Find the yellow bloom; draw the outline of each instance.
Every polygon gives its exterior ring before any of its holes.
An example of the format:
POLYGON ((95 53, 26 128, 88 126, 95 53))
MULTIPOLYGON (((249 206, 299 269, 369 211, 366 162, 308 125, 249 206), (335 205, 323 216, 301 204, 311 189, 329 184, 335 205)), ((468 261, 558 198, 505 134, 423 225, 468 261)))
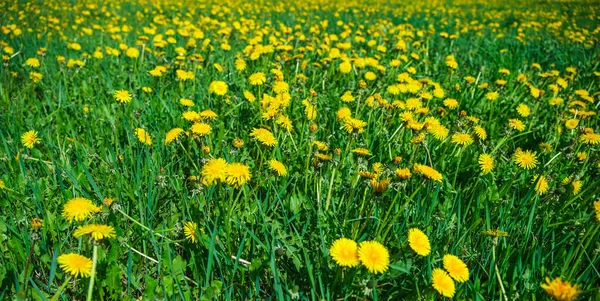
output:
POLYGON ((28 148, 33 148, 34 145, 39 143, 42 140, 38 138, 37 137, 37 132, 33 130, 31 130, 25 133, 21 136, 21 140, 24 146, 28 148))
POLYGON ((225 171, 228 164, 224 159, 220 158, 211 159, 203 166, 201 171, 202 179, 202 183, 205 185, 211 185, 217 181, 225 181, 226 176, 225 171))
POLYGON ((134 132, 134 133, 137 137, 140 143, 148 145, 152 145, 152 138, 150 135, 145 129, 141 128, 136 128, 134 132))
POLYGON ((451 142, 457 144, 467 146, 473 143, 473 139, 470 134, 466 133, 457 133, 452 135, 451 142))
POLYGON ((395 172, 397 177, 403 180, 410 178, 412 175, 409 168, 397 168, 395 172))
POLYGON ((350 73, 352 70, 352 66, 350 62, 348 61, 342 61, 344 62, 340 63, 339 68, 340 72, 344 74, 350 73))
POLYGON ((491 155, 487 154, 484 153, 479 156, 478 161, 481 170, 483 174, 487 174, 491 172, 494 168, 494 159, 491 155))
POLYGON ((541 288, 545 290, 548 294, 556 300, 561 301, 570 301, 575 300, 580 292, 577 285, 572 285, 568 282, 564 281, 559 277, 558 277, 551 281, 547 276, 546 279, 546 283, 541 284, 541 288))
POLYGON ((91 224, 87 225, 78 227, 73 234, 74 237, 80 237, 89 234, 95 240, 101 240, 105 238, 113 238, 116 236, 115 229, 111 226, 99 224, 91 224))
POLYGON ((132 99, 132 94, 129 92, 125 90, 118 90, 114 92, 113 96, 117 102, 123 103, 124 104, 129 103, 132 99))
POLYGON ((530 114, 530 108, 525 104, 519 104, 517 108, 516 109, 519 115, 523 117, 528 117, 530 114))
POLYGON ((594 209, 596 216, 596 218, 599 222, 600 220, 600 200, 598 200, 594 202, 594 209))
POLYGON ((531 169, 535 168, 538 162, 536 153, 528 150, 525 151, 517 150, 513 156, 514 162, 520 167, 526 169, 531 169))
POLYGON ((213 93, 221 96, 225 95, 228 91, 228 86, 226 82, 222 81, 214 81, 209 84, 209 88, 208 89, 210 93, 213 93))
POLYGON ((577 119, 570 119, 565 122, 565 127, 568 129, 573 129, 577 127, 579 123, 579 120, 577 119))
POLYGON ((385 179, 379 180, 377 178, 373 178, 372 180, 371 178, 370 184, 373 190, 380 193, 385 191, 387 188, 389 184, 389 179, 385 179))
POLYGON ((30 228, 31 226, 32 230, 36 230, 40 229, 43 225, 43 221, 41 219, 37 218, 32 218, 31 222, 30 223, 30 228))
POLYGON ((197 225, 195 222, 191 222, 190 221, 186 222, 183 228, 185 237, 193 243, 195 243, 198 239, 197 231, 198 229, 197 225))
POLYGON ((389 262, 389 253, 387 249, 380 243, 375 241, 365 241, 360 244, 358 254, 359 259, 363 266, 364 266, 371 272, 375 274, 381 273, 385 272, 388 268, 389 262))
POLYGON ((454 282, 447 272, 439 268, 435 268, 432 272, 432 284, 433 288, 439 292, 443 296, 451 298, 455 295, 455 286, 454 282))
POLYGON ((525 130, 525 125, 521 120, 517 119, 509 119, 509 127, 516 130, 521 131, 525 130))
POLYGON ((577 195, 580 192, 583 185, 583 182, 580 180, 576 180, 572 182, 573 190, 573 195, 577 195))
POLYGON ((72 253, 68 254, 63 254, 58 257, 57 261, 60 266, 62 270, 76 277, 88 277, 91 275, 91 271, 93 263, 92 260, 84 256, 77 254, 72 253))
POLYGON ((414 170, 416 174, 420 174, 424 176, 429 179, 439 182, 442 182, 443 176, 439 172, 432 168, 428 166, 415 163, 413 167, 413 171, 414 170))
POLYGON ((468 280, 469 276, 469 271, 465 263, 455 255, 448 254, 443 256, 443 265, 446 270, 452 278, 458 282, 464 282, 468 280))
POLYGON ((190 128, 191 132, 199 136, 204 136, 209 134, 212 132, 212 128, 209 124, 200 122, 196 123, 194 123, 190 128))
POLYGON ((93 204, 91 200, 85 198, 77 197, 73 198, 66 203, 63 208, 62 215, 66 220, 70 222, 74 220, 77 221, 82 221, 87 218, 89 218, 94 213, 100 212, 101 208, 93 204))
POLYGON ((257 140, 262 144, 266 146, 271 147, 278 144, 277 140, 276 139, 272 133, 268 130, 263 128, 254 128, 250 134, 250 136, 255 138, 257 140))
POLYGON ((183 129, 179 128, 176 128, 172 129, 166 133, 165 141, 165 145, 167 145, 171 143, 173 141, 179 138, 184 131, 183 129))
POLYGON ((270 159, 268 163, 271 170, 275 172, 279 176, 285 176, 287 175, 287 171, 285 166, 280 162, 274 159, 270 159))
POLYGON ((544 176, 540 176, 537 173, 533 178, 532 183, 534 183, 536 184, 535 187, 535 191, 540 195, 541 195, 545 194, 548 190, 549 185, 546 177, 544 176), (537 182, 535 183, 535 182, 537 179, 537 182))
POLYGON ((367 125, 367 123, 359 119, 351 118, 353 117, 349 117, 344 119, 343 129, 347 132, 351 134, 352 133, 362 133, 367 125))
POLYGON ((25 63, 26 65, 31 67, 36 68, 40 66, 40 61, 36 58, 28 58, 25 63))
POLYGON ((179 101, 181 105, 188 107, 193 107, 195 105, 193 101, 189 99, 183 98, 182 97, 179 101))
POLYGON ((486 140, 487 138, 487 133, 485 129, 483 127, 479 126, 475 126, 474 129, 475 134, 482 140, 486 140))
POLYGON ((408 234, 408 239, 409 245, 418 255, 422 256, 426 256, 430 254, 431 247, 430 242, 426 234, 419 229, 415 228, 410 228, 408 234))
POLYGON ((249 80, 251 85, 261 85, 265 83, 266 82, 266 78, 265 74, 261 72, 258 72, 251 75, 250 74, 249 80))
POLYGON ((457 100, 452 98, 448 98, 443 101, 444 106, 445 106, 450 109, 454 109, 458 107, 459 104, 457 100))
POLYGON ((368 156, 372 155, 370 151, 368 149, 364 148, 355 148, 357 149, 353 149, 351 152, 361 156, 368 156))
POLYGON ((251 177, 251 173, 249 168, 247 165, 240 163, 230 163, 225 168, 225 182, 228 184, 238 188, 243 185, 250 181, 251 177))
POLYGON ((591 132, 593 133, 586 133, 580 136, 580 141, 584 143, 585 144, 594 144, 592 145, 600 144, 600 134, 595 133, 591 132))
POLYGON ((330 248, 330 255, 332 258, 338 265, 346 267, 352 267, 357 266, 360 262, 358 256, 358 247, 356 242, 352 240, 345 238, 340 238, 334 241, 330 248))

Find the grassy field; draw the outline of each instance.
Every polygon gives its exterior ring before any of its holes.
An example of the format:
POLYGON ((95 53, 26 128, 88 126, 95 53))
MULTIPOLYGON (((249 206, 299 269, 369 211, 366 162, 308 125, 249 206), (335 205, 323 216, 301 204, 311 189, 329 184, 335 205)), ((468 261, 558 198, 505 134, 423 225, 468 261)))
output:
POLYGON ((597 113, 600 102, 600 3, 584 1, 544 1, 522 4, 517 1, 290 1, 158 1, 154 0, 44 1, 7 0, 0 3, 0 300, 425 300, 600 300, 600 124, 597 113))

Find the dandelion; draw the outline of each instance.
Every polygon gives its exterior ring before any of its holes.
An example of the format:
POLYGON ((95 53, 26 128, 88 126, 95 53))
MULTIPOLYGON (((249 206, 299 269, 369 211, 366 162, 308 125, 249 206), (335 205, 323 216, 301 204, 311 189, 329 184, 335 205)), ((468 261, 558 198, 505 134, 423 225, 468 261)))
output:
POLYGON ((414 251, 421 256, 426 256, 430 254, 431 247, 429 239, 425 233, 419 229, 415 228, 411 228, 408 232, 408 240, 410 248, 414 251))
POLYGON ((268 163, 271 170, 277 174, 279 176, 285 176, 287 175, 287 171, 285 166, 280 162, 274 159, 270 159, 268 163))
POLYGON ((218 181, 225 181, 226 177, 225 170, 228 164, 224 159, 220 158, 211 159, 203 166, 201 171, 202 179, 202 183, 205 185, 211 185, 218 181))
POLYGON ((573 190, 573 195, 577 195, 580 192, 583 185, 583 182, 580 180, 576 180, 572 182, 573 190))
POLYGON ((516 130, 521 131, 525 130, 525 125, 521 120, 517 119, 509 119, 509 127, 516 130))
POLYGON ((379 180, 377 178, 373 178, 372 180, 371 178, 370 184, 373 190, 380 193, 385 191, 388 187, 389 183, 389 179, 385 179, 379 180))
POLYGON ((79 197, 70 199, 63 207, 62 215, 67 221, 72 222, 73 220, 78 221, 82 221, 92 216, 93 213, 101 212, 101 208, 93 204, 91 200, 85 198, 79 197))
POLYGON ((459 104, 457 100, 456 99, 448 98, 443 101, 444 106, 452 110, 453 109, 457 108, 459 104))
POLYGON ((281 94, 289 92, 289 86, 286 82, 282 81, 278 81, 273 84, 273 91, 277 94, 281 94))
POLYGON ((43 225, 43 221, 41 219, 37 218, 32 218, 31 223, 30 221, 30 226, 32 230, 39 230, 43 225))
POLYGON ((31 130, 22 135, 21 137, 21 141, 24 146, 31 149, 32 148, 42 140, 37 137, 37 131, 31 130))
POLYGON ((560 277, 556 277, 552 282, 547 276, 546 278, 546 283, 540 285, 542 289, 543 289, 552 297, 556 300, 561 301, 570 301, 575 300, 580 292, 577 285, 571 285, 568 281, 563 281, 560 277))
POLYGON ((353 133, 362 133, 367 125, 367 123, 359 119, 351 118, 353 117, 349 117, 345 119, 344 120, 343 129, 350 134, 353 133))
POLYGON ((255 138, 257 140, 262 144, 268 147, 271 147, 278 144, 277 140, 276 139, 272 133, 268 130, 263 128, 255 128, 251 131, 250 136, 255 138))
POLYGON ((431 126, 427 127, 427 132, 431 134, 437 140, 443 141, 447 138, 449 134, 449 129, 444 126, 440 124, 438 124, 431 126))
POLYGON ((508 233, 500 230, 498 229, 489 229, 491 230, 486 230, 482 232, 485 235, 493 237, 507 237, 508 235, 508 233))
POLYGON ((385 272, 388 268, 389 264, 389 253, 387 249, 380 243, 375 241, 365 241, 360 244, 358 254, 359 259, 363 266, 364 266, 372 273, 376 274, 385 272))
POLYGON ((478 161, 481 170, 484 175, 490 173, 494 168, 494 159, 491 155, 487 154, 484 153, 479 156, 478 161))
POLYGON ((488 100, 493 101, 498 99, 499 95, 499 94, 500 93, 492 91, 494 92, 490 92, 486 93, 485 98, 488 100))
POLYGON ((201 119, 201 118, 200 114, 194 111, 187 111, 182 114, 182 117, 188 121, 196 121, 201 119))
POLYGON ((586 133, 580 136, 580 142, 582 142, 585 144, 594 144, 592 145, 600 144, 600 134, 595 133, 591 132, 592 133, 586 133))
POLYGON ((140 51, 136 48, 135 47, 131 47, 126 50, 125 55, 130 58, 136 58, 140 55, 140 51))
POLYGON ((129 92, 125 90, 118 90, 114 92, 113 96, 116 101, 120 103, 125 104, 131 102, 132 98, 132 94, 129 92))
POLYGON ((397 168, 395 172, 397 177, 400 179, 405 180, 411 177, 412 175, 409 168, 397 168))
POLYGON ((337 111, 336 116, 338 120, 344 120, 349 117, 351 117, 351 110, 347 107, 342 107, 337 111))
POLYGON ((455 295, 455 284, 451 277, 449 276, 447 272, 439 268, 435 268, 432 272, 432 285, 435 290, 443 296, 451 298, 455 295))
POLYGON ((520 167, 524 169, 532 169, 536 167, 538 163, 536 153, 528 150, 524 151, 518 150, 514 153, 513 158, 514 162, 520 167))
POLYGON ((528 117, 530 114, 530 108, 525 104, 519 104, 516 109, 516 110, 521 117, 528 117))
POLYGON ((183 228, 184 232, 184 236, 193 243, 195 243, 198 239, 197 232, 198 228, 196 223, 194 222, 189 221, 185 223, 183 228))
POLYGON ((594 209, 596 216, 596 218, 599 222, 600 220, 600 200, 598 200, 594 202, 594 209))
POLYGON ((468 280, 469 276, 469 271, 465 263, 455 255, 448 254, 443 256, 443 265, 445 269, 452 278, 458 282, 464 282, 468 280))
POLYGON ((415 163, 413 167, 413 169, 416 174, 420 174, 431 180, 439 182, 442 182, 443 176, 439 172, 432 168, 428 166, 415 163))
POLYGON ((152 138, 148 132, 145 129, 141 128, 136 128, 134 132, 134 133, 137 137, 140 143, 147 145, 152 145, 152 138))
POLYGON ((568 129, 573 129, 577 127, 579 123, 579 120, 577 119, 570 119, 565 122, 565 127, 568 129))
POLYGON ((344 102, 351 102, 355 100, 355 98, 353 96, 351 91, 347 91, 341 96, 341 100, 344 102))
POLYGON ((348 61, 344 61, 339 65, 339 69, 341 73, 346 74, 350 73, 352 70, 352 66, 350 62, 348 61))
POLYGON ((261 85, 265 83, 266 82, 266 78, 265 74, 261 72, 258 72, 251 75, 250 74, 249 80, 251 85, 261 85))
POLYGON ((225 95, 228 91, 228 86, 226 82, 222 81, 212 81, 209 85, 208 89, 210 93, 213 93, 217 95, 221 96, 225 95))
POLYGON ((228 184, 238 188, 250 181, 251 177, 251 173, 249 168, 247 165, 240 163, 231 163, 226 166, 224 171, 225 173, 225 182, 228 184))
POLYGON ((30 72, 29 74, 29 78, 35 83, 39 82, 43 77, 43 75, 41 73, 37 72, 30 72))
POLYGON ((470 134, 466 133, 457 133, 452 135, 451 142, 456 144, 461 145, 467 146, 473 143, 473 140, 470 134))
POLYGON ((25 63, 26 65, 31 67, 36 68, 40 67, 40 61, 36 58, 28 58, 25 63))
POLYGON ((167 145, 179 138, 184 131, 183 129, 179 128, 176 128, 172 129, 166 133, 165 141, 165 145, 167 145))
POLYGON ((177 70, 176 71, 176 75, 178 79, 182 81, 193 80, 195 77, 195 75, 193 71, 177 70))
POLYGON ((536 174, 533 178, 532 183, 535 183, 535 191, 540 195, 541 195, 545 194, 548 190, 549 184, 547 179, 545 176, 541 176, 538 174, 536 174))
POLYGON ((6 189, 7 187, 4 181, 0 179, 0 189, 6 189))
POLYGON ((57 261, 62 270, 76 277, 90 277, 93 263, 91 259, 81 255, 72 253, 67 254, 63 254, 58 257, 57 261))
POLYGON ((195 134, 199 136, 204 136, 210 134, 212 131, 212 127, 208 124, 200 122, 196 123, 195 123, 190 127, 190 131, 195 134))
POLYGON ((116 236, 115 229, 111 226, 99 224, 91 224, 87 225, 78 227, 73 234, 74 237, 80 237, 89 234, 93 239, 97 241, 106 238, 113 238, 116 236))
POLYGON ((239 149, 240 148, 244 145, 244 141, 242 140, 243 139, 237 138, 233 140, 233 145, 234 147, 239 149))
POLYGON ((335 262, 339 265, 345 267, 352 267, 356 266, 360 263, 358 255, 358 247, 356 242, 352 240, 345 238, 340 238, 333 242, 330 248, 330 255, 335 262))
POLYGON ((182 105, 186 107, 193 107, 195 105, 193 101, 189 99, 183 98, 182 97, 179 101, 181 105, 182 105))
POLYGON ((353 149, 351 152, 361 156, 368 156, 372 155, 370 151, 368 149, 364 148, 355 148, 357 149, 353 149))

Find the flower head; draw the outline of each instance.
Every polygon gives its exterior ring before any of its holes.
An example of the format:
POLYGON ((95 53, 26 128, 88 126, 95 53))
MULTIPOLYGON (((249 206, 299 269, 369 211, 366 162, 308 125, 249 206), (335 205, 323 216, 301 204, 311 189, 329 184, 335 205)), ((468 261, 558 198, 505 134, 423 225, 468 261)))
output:
POLYGON ((454 282, 447 272, 439 268, 435 268, 432 273, 432 284, 433 288, 439 292, 443 296, 451 298, 455 295, 455 286, 454 282))
POLYGON ((185 237, 193 243, 194 243, 198 240, 198 236, 197 233, 198 227, 196 223, 194 222, 189 221, 187 222, 186 222, 183 228, 185 237))
POLYGON ((66 220, 70 222, 74 220, 77 221, 82 221, 90 217, 94 213, 100 212, 101 208, 93 204, 91 200, 85 198, 77 197, 73 198, 66 203, 63 208, 62 215, 66 220))
POLYGON ((413 167, 413 171, 414 170, 416 174, 420 174, 431 180, 439 182, 442 182, 443 176, 439 172, 432 168, 426 165, 415 163, 413 167))
POLYGON ((77 254, 72 253, 68 254, 63 254, 58 257, 57 261, 63 271, 67 272, 76 277, 89 277, 91 274, 92 264, 93 266, 92 260, 84 256, 77 254))
POLYGON ((192 133, 193 133, 199 136, 204 136, 209 134, 212 132, 212 128, 209 124, 200 122, 193 124, 190 129, 192 133))
POLYGON ((272 133, 268 130, 263 128, 255 128, 251 131, 250 136, 255 138, 257 140, 262 144, 266 146, 271 147, 278 144, 277 140, 276 139, 272 133))
POLYGON ((443 258, 443 265, 446 270, 452 278, 458 282, 464 282, 468 280, 469 276, 469 271, 465 263, 461 259, 454 255, 446 254, 443 258))
POLYGON ((33 130, 31 130, 25 133, 21 136, 21 140, 24 146, 28 148, 33 148, 34 145, 39 143, 42 140, 37 137, 37 132, 33 130))
POLYGON ((491 172, 494 168, 494 159, 491 155, 487 154, 484 153, 479 156, 478 161, 481 170, 483 174, 487 174, 491 172))
POLYGON ((147 145, 152 145, 152 138, 148 132, 145 129, 141 128, 136 128, 134 132, 138 139, 140 143, 147 145))
POLYGON ((592 133, 586 133, 580 136, 580 141, 584 143, 585 144, 600 144, 600 134, 591 132, 592 133))
POLYGON ((211 159, 203 166, 201 171, 202 179, 202 183, 205 185, 211 185, 217 181, 225 181, 226 176, 225 171, 228 164, 224 159, 220 158, 211 159))
POLYGON ((208 89, 210 93, 213 93, 217 95, 221 96, 225 95, 228 91, 228 86, 226 82, 222 81, 215 81, 211 82, 208 89))
POLYGON ((285 166, 280 162, 274 159, 268 161, 270 169, 276 173, 280 176, 285 176, 287 175, 287 171, 285 166))
POLYGON ((337 264, 341 266, 348 267, 352 267, 357 266, 360 262, 358 256, 358 247, 356 242, 352 240, 345 238, 340 238, 333 242, 330 248, 330 255, 337 264))
POLYGON ((179 128, 176 128, 172 129, 166 133, 165 141, 165 145, 167 145, 179 138, 184 131, 183 129, 179 128))
POLYGON ((430 254, 431 247, 430 242, 426 234, 419 229, 415 228, 410 228, 408 234, 408 239, 409 245, 418 255, 422 256, 426 256, 430 254))
POLYGON ((473 143, 473 139, 470 134, 466 133, 457 133, 452 135, 451 142, 457 144, 466 146, 471 144, 473 143))
POLYGON ((113 96, 117 102, 125 104, 130 102, 132 99, 132 97, 131 93, 125 90, 118 90, 114 92, 113 96))
POLYGON ((547 276, 546 279, 546 283, 541 284, 541 288, 545 290, 548 294, 556 300, 561 301, 570 301, 575 300, 580 292, 577 285, 572 285, 568 282, 563 280, 559 277, 558 277, 551 281, 547 276))
POLYGON ((520 167, 526 169, 531 169, 535 168, 538 162, 536 153, 528 150, 524 151, 520 150, 517 150, 514 154, 513 158, 515 163, 520 167))
POLYGON ((78 237, 83 236, 89 234, 93 239, 97 241, 106 238, 113 238, 116 236, 115 229, 111 226, 99 224, 91 224, 83 226, 79 226, 75 231, 73 235, 74 237, 78 237))
POLYGON ((225 171, 225 182, 228 184, 238 188, 243 185, 247 183, 251 178, 251 174, 250 170, 248 166, 242 163, 231 163, 226 166, 225 171))
POLYGON ((375 241, 365 241, 360 244, 358 254, 359 259, 363 266, 364 266, 371 272, 375 274, 381 273, 385 272, 388 268, 389 262, 389 253, 387 249, 380 243, 375 241))
POLYGON ((251 85, 261 85, 265 83, 266 82, 266 78, 265 74, 261 72, 258 72, 251 75, 250 74, 249 80, 251 85))

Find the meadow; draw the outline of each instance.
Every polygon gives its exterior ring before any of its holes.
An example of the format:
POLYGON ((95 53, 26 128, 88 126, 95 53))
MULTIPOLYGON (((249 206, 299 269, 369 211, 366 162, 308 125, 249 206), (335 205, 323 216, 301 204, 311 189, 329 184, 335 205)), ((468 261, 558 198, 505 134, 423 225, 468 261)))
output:
POLYGON ((597 114, 600 103, 600 1, 425 1, 227 0, 217 1, 125 0, 43 1, 8 0, 0 2, 0 300, 600 300, 600 124, 597 114))

